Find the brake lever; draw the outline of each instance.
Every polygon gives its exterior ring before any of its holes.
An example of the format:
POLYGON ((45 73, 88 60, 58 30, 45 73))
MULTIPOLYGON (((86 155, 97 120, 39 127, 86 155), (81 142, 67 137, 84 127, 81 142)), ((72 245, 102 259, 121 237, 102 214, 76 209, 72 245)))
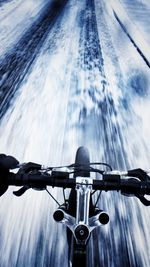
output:
POLYGON ((26 163, 21 164, 21 166, 18 172, 18 174, 20 174, 29 173, 30 171, 37 170, 41 170, 42 166, 42 165, 36 163, 30 162, 26 163))
POLYGON ((135 195, 141 202, 143 204, 146 206, 150 206, 150 201, 146 199, 143 195, 137 195, 139 194, 135 195))
POLYGON ((150 179, 146 171, 143 170, 139 168, 137 169, 129 170, 127 174, 128 176, 133 177, 139 178, 141 181, 148 181, 150 179))
MULTIPOLYGON (((42 166, 39 164, 34 163, 30 162, 28 163, 24 163, 17 166, 18 168, 19 166, 19 171, 16 173, 20 175, 20 174, 24 174, 28 173, 32 171, 38 170, 42 170, 41 169, 42 166)), ((18 190, 13 192, 14 195, 18 197, 22 196, 27 190, 31 188, 30 186, 26 185, 22 187, 18 190)))
POLYGON ((22 196, 29 188, 30 190, 30 187, 28 186, 24 186, 22 187, 18 190, 17 191, 13 191, 13 194, 18 197, 22 196))

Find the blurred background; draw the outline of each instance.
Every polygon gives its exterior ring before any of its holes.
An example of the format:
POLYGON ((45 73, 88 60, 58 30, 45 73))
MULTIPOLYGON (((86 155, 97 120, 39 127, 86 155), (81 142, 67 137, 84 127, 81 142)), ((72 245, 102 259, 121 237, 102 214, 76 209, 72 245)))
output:
MULTIPOLYGON (((21 163, 31 161, 50 166, 74 163, 76 149, 81 145, 87 146, 91 156, 91 161, 107 161, 113 168, 123 170, 140 167, 146 170, 150 170, 150 44, 150 4, 149 0, 56 0, 0 0, 0 152, 15 156, 21 163)), ((45 191, 39 192, 30 189, 19 199, 12 194, 14 188, 10 188, 0 199, 0 267, 64 267, 68 266, 67 256, 68 250, 65 227, 55 223, 52 216, 57 206, 45 191)), ((100 207, 108 212, 110 216, 110 223, 106 226, 94 230, 89 245, 89 267, 150 267, 150 230, 149 209, 145 207, 136 198, 126 198, 116 193, 102 193, 99 203, 100 207)), ((60 202, 63 200, 60 190, 49 189, 60 202)))

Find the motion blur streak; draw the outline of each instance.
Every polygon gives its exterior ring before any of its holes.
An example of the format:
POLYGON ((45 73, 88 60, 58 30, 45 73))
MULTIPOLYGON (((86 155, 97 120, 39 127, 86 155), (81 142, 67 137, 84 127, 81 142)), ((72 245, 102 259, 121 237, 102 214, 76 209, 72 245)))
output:
MULTIPOLYGON (((100 0, 25 0, 2 0, 0 4, 0 17, 1 21, 0 32, 1 39, 0 50, 0 149, 2 153, 14 155, 22 162, 32 161, 48 165, 73 164, 76 150, 81 144, 89 147, 92 161, 106 161, 116 169, 124 169, 140 167, 150 171, 150 129, 149 125, 150 117, 149 109, 150 101, 150 71, 131 40, 134 36, 129 39, 114 16, 114 11, 108 1, 100 0)), ((66 230, 60 225, 56 225, 53 220, 52 215, 57 206, 50 198, 46 192, 37 192, 30 189, 21 198, 16 198, 12 193, 13 189, 11 187, 6 194, 0 198, 0 267, 38 267, 59 266, 64 267, 68 266, 67 253, 66 230)), ((149 211, 137 199, 127 198, 116 193, 104 193, 99 201, 100 208, 106 210, 110 216, 110 223, 94 232, 89 243, 89 266, 122 267, 150 267, 150 245, 149 240, 150 234, 149 211)), ((140 26, 140 41, 149 39, 148 28, 150 24, 148 12, 150 7, 147 0, 136 0, 132 1, 120 0, 120 4, 129 17, 134 26, 140 26)), ((60 190, 49 189, 60 202, 64 202, 60 190)), ((120 15, 119 19, 123 26, 125 19, 120 15)))

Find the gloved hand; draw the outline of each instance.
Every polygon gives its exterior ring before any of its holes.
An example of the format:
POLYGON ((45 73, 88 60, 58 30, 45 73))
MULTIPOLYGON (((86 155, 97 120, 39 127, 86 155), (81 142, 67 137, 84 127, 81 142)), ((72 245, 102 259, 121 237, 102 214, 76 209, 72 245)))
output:
POLYGON ((8 180, 9 170, 14 168, 19 164, 18 160, 11 156, 8 156, 4 154, 0 154, 0 196, 1 196, 5 193, 8 188, 8 180))

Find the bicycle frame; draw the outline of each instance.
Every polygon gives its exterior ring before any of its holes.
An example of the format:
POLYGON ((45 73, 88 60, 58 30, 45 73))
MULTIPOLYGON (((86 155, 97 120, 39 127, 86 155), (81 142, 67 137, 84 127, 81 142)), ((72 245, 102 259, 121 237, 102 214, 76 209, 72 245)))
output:
POLYGON ((91 233, 93 229, 101 225, 105 224, 109 221, 109 217, 108 214, 103 211, 96 208, 94 213, 95 213, 91 218, 89 215, 90 205, 90 201, 92 190, 93 179, 92 179, 88 177, 76 177, 76 188, 75 186, 76 194, 76 217, 71 216, 73 215, 68 214, 66 209, 64 205, 60 206, 54 213, 54 219, 58 222, 66 225, 72 232, 75 238, 77 244, 86 245, 91 233))

